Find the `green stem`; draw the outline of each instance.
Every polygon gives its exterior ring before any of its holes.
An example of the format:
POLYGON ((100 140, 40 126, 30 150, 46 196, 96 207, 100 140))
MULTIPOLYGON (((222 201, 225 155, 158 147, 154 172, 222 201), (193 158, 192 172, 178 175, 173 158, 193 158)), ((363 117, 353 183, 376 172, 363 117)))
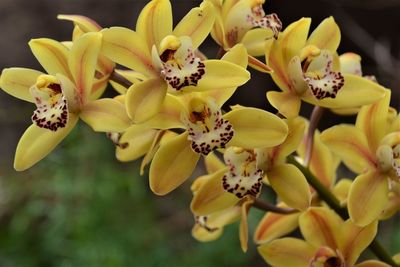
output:
MULTIPOLYGON (((305 167, 300 163, 292 156, 288 156, 287 161, 292 164, 296 166, 304 175, 308 182, 317 192, 320 198, 324 201, 340 216, 345 220, 349 218, 348 212, 346 208, 341 206, 339 201, 318 179, 318 178, 313 175, 309 169, 305 167)), ((380 243, 377 239, 374 239, 370 245, 369 244, 369 249, 382 261, 392 266, 396 267, 400 267, 392 258, 390 255, 380 243)))
POLYGON ((298 210, 289 208, 283 208, 273 205, 269 203, 256 198, 255 200, 254 198, 254 203, 251 205, 254 207, 264 211, 267 211, 275 213, 284 214, 292 214, 298 212, 298 210))

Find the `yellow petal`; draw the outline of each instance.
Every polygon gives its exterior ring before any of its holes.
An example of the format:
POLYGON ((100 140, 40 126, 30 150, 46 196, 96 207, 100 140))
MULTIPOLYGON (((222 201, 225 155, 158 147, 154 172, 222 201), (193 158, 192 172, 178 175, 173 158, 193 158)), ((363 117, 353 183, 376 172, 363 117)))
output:
POLYGON ((248 246, 248 225, 247 218, 249 210, 254 201, 252 199, 248 199, 246 200, 245 200, 241 207, 241 219, 239 229, 239 236, 241 247, 243 252, 247 252, 248 246))
POLYGON ((384 137, 387 132, 389 126, 387 120, 390 101, 391 94, 390 90, 386 90, 386 94, 384 98, 375 103, 361 108, 357 116, 356 127, 363 131, 369 143, 370 147, 372 151, 376 151, 382 138, 384 137))
POLYGON ((266 64, 274 71, 271 73, 271 77, 275 83, 280 89, 284 91, 288 91, 292 90, 291 82, 288 76, 288 72, 287 70, 289 62, 285 62, 281 48, 278 43, 278 42, 273 39, 266 43, 266 49, 265 58, 266 64))
POLYGON ((148 3, 142 10, 138 18, 136 26, 136 32, 142 36, 146 41, 150 51, 154 44, 158 48, 161 40, 172 32, 172 14, 171 5, 169 0, 153 0, 148 3))
POLYGON ((389 267, 391 266, 383 262, 376 260, 369 260, 365 261, 354 266, 357 267, 389 267))
POLYGON ((312 207, 301 215, 299 219, 299 223, 301 232, 306 241, 318 247, 323 246, 327 246, 334 250, 338 248, 339 242, 337 236, 343 221, 334 211, 328 208, 324 207, 312 207))
POLYGON ((347 204, 348 194, 353 181, 349 179, 344 179, 346 178, 339 180, 339 182, 335 184, 334 189, 333 187, 332 192, 339 201, 340 201, 341 205, 345 206, 346 202, 347 204))
POLYGON ((276 155, 278 163, 279 162, 283 162, 287 156, 293 153, 299 146, 304 136, 305 132, 306 125, 306 121, 304 118, 300 117, 295 117, 297 118, 287 120, 288 130, 288 134, 284 142, 277 147, 276 155))
POLYGON ((116 100, 108 98, 104 98, 98 100, 87 103, 80 114, 81 119, 87 123, 88 125, 92 127, 94 131, 103 132, 123 132, 131 125, 131 121, 127 115, 125 108, 125 105, 116 100))
POLYGON ((136 123, 144 122, 157 114, 160 110, 164 101, 166 94, 167 88, 167 84, 163 81, 157 78, 151 79, 132 85, 129 89, 126 96, 126 106, 127 112, 130 118, 136 123))
POLYGON ((222 178, 227 170, 227 168, 224 168, 208 176, 207 180, 203 182, 196 192, 191 203, 191 209, 194 214, 199 215, 207 215, 227 208, 235 205, 239 200, 236 196, 224 190, 222 184, 222 178))
POLYGON ((373 171, 370 171, 357 177, 351 186, 348 198, 348 208, 350 217, 355 224, 361 226, 367 225, 377 219, 384 209, 388 201, 389 188, 388 181, 388 177, 373 171))
POLYGON ((207 60, 203 62, 205 66, 205 73, 203 77, 198 82, 197 86, 189 86, 185 87, 185 91, 211 90, 218 89, 222 90, 226 88, 236 87, 242 85, 247 82, 250 78, 250 73, 246 69, 239 66, 233 63, 223 60, 207 60))
POLYGON ((148 120, 143 123, 149 128, 166 129, 179 128, 184 129, 186 126, 182 123, 181 118, 181 112, 185 109, 181 103, 175 96, 167 94, 165 98, 160 107, 160 109, 157 114, 148 120))
POLYGON ((199 241, 204 242, 212 241, 216 239, 221 235, 223 231, 223 227, 236 221, 240 218, 241 214, 241 208, 238 206, 234 206, 227 209, 211 214, 207 216, 207 226, 215 231, 208 231, 204 228, 197 224, 193 227, 192 232, 193 237, 199 241))
POLYGON ((340 30, 333 17, 329 17, 322 21, 315 30, 311 34, 307 41, 307 45, 313 45, 317 47, 322 50, 322 49, 326 49, 332 51, 332 52, 336 51, 340 43, 341 35, 340 30))
POLYGON ((101 33, 90 32, 83 35, 76 40, 73 45, 70 52, 71 54, 69 58, 68 64, 75 82, 76 88, 81 98, 81 102, 84 104, 91 92, 95 73, 96 65, 101 45, 101 33))
POLYGON ((62 74, 67 77, 71 78, 71 76, 68 64, 69 50, 62 44, 54 40, 45 38, 41 38, 39 39, 33 39, 28 43, 34 55, 46 71, 49 74, 54 75, 58 73, 62 74))
POLYGON ((29 90, 36 82, 37 77, 42 74, 41 72, 34 70, 23 68, 7 68, 2 71, 0 78, 0 88, 9 94, 20 99, 30 102, 35 102, 29 90))
POLYGON ((192 40, 193 48, 198 48, 200 45, 206 38, 209 34, 213 26, 216 16, 214 7, 212 3, 208 1, 203 1, 200 7, 193 8, 189 12, 176 26, 173 31, 173 34, 178 37, 183 36, 189 36, 192 40))
POLYGON ((225 168, 225 164, 212 152, 211 152, 204 158, 205 164, 206 169, 209 174, 216 172, 223 168, 225 168))
POLYGON ((248 62, 248 54, 246 49, 244 45, 240 44, 237 44, 226 53, 224 55, 221 59, 238 65, 242 67, 243 68, 247 68, 248 62))
POLYGON ((192 150, 190 146, 190 142, 187 138, 188 132, 172 138, 160 146, 154 157, 150 167, 149 180, 150 178, 150 187, 153 192, 158 195, 164 195, 172 191, 184 182, 192 173, 196 165, 200 155, 192 150))
POLYGON ((259 109, 246 107, 239 109, 230 111, 223 116, 226 119, 231 123, 235 132, 233 138, 227 145, 247 148, 270 147, 282 143, 285 139, 288 132, 288 128, 285 122, 271 113, 259 109))
POLYGON ((253 56, 260 56, 264 55, 265 51, 265 44, 267 39, 273 38, 273 33, 270 29, 260 28, 256 28, 250 30, 246 32, 241 41, 241 42, 246 48, 248 53, 253 56))
POLYGON ((135 160, 144 155, 148 152, 158 130, 150 129, 142 125, 132 125, 124 132, 119 140, 119 145, 116 149, 116 158, 120 161, 124 162, 131 161, 135 160))
POLYGON ((316 248, 302 240, 294 238, 281 238, 283 239, 278 239, 266 244, 262 245, 258 247, 258 251, 267 263, 268 263, 272 266, 279 267, 295 266, 298 267, 309 267, 309 263, 313 256, 316 251, 316 248))
POLYGON ((102 30, 103 39, 102 46, 102 53, 109 58, 117 63, 136 71, 141 72, 150 77, 158 76, 159 75, 154 68, 149 50, 146 41, 137 33, 129 29, 121 27, 111 27, 111 28, 102 30))
POLYGON ((269 212, 265 214, 265 215, 260 222, 257 227, 254 235, 254 239, 257 244, 265 243, 286 235, 290 233, 295 230, 298 226, 298 218, 301 213, 287 214, 280 214, 269 212))
POLYGON ((303 174, 294 165, 290 164, 279 164, 278 166, 274 166, 267 174, 268 180, 271 186, 278 195, 282 201, 286 203, 289 206, 295 208, 299 210, 304 210, 308 208, 310 204, 311 200, 311 195, 309 186, 303 174))
POLYGON ((337 125, 326 130, 321 134, 321 138, 322 142, 326 144, 330 148, 332 152, 338 155, 351 170, 357 173, 360 173, 367 169, 375 168, 376 164, 376 160, 375 155, 369 148, 366 137, 358 128, 348 125, 337 125))
POLYGON ((267 98, 271 105, 278 110, 281 114, 287 118, 293 118, 297 116, 298 116, 300 109, 301 101, 299 97, 291 92, 282 92, 270 91, 268 92, 267 93, 267 98))
MULTIPOLYGON (((140 82, 146 79, 146 76, 138 72, 130 70, 123 70, 115 69, 114 71, 125 78, 133 84, 140 82)), ((126 94, 128 88, 125 87, 118 83, 111 80, 109 80, 110 83, 115 90, 120 94, 126 94)))
POLYGON ((345 83, 336 96, 336 98, 325 98, 321 100, 317 100, 312 94, 310 89, 302 97, 303 100, 314 105, 317 105, 329 108, 352 108, 361 106, 371 104, 377 101, 385 96, 386 90, 380 85, 365 78, 351 74, 343 74, 345 81, 345 83))
MULTIPOLYGON (((282 52, 283 58, 283 62, 288 63, 295 56, 299 56, 301 50, 306 44, 308 34, 311 21, 311 18, 303 18, 289 25, 284 31, 279 38, 279 45, 282 52)), ((285 68, 288 66, 284 66, 285 68)))
POLYGON ((368 246, 372 242, 375 237, 377 233, 377 222, 372 223, 365 227, 360 227, 355 225, 351 220, 347 220, 343 225, 340 231, 337 235, 339 236, 340 244, 340 250, 342 255, 345 260, 347 266, 353 266, 361 254, 368 246))
POLYGON ((18 171, 23 171, 29 168, 48 155, 70 132, 74 127, 78 120, 78 117, 75 115, 70 113, 66 127, 60 128, 56 131, 51 131, 47 129, 41 128, 35 125, 31 125, 24 133, 20 139, 17 147, 14 162, 14 168, 18 171))
POLYGON ((65 20, 73 22, 75 26, 76 25, 84 32, 95 32, 99 31, 103 28, 99 25, 93 20, 85 16, 79 15, 67 15, 61 14, 57 16, 57 19, 61 20, 65 20))

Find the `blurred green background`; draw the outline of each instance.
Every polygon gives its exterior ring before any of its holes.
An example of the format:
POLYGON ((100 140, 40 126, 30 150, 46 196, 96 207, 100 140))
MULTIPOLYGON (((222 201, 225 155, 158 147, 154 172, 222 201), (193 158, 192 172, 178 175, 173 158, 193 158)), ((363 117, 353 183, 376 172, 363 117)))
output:
MULTIPOLYGON (((252 243, 247 254, 242 253, 239 245, 237 224, 226 227, 224 235, 217 241, 205 244, 195 241, 191 236, 190 231, 194 221, 189 209, 191 195, 188 183, 166 197, 157 197, 149 191, 147 175, 139 176, 138 163, 120 164, 114 158, 114 147, 104 134, 94 133, 82 123, 70 134, 54 152, 30 170, 20 173, 15 172, 12 167, 13 156, 18 139, 29 124, 33 106, 13 98, 0 91, 0 267, 92 266, 96 267, 149 266, 193 267, 208 266, 266 266, 252 243)), ((393 89, 395 107, 398 103, 400 79, 398 62, 400 42, 399 27, 400 1, 368 1, 342 1, 316 0, 310 1, 277 0, 266 2, 265 12, 277 12, 285 26, 303 16, 313 16, 313 28, 326 16, 334 15, 343 31, 343 40, 339 52, 358 51, 363 57, 365 74, 375 74, 381 83, 393 89), (352 32, 354 23, 361 25, 369 37, 374 37, 378 43, 362 42, 364 36, 358 32, 352 32)), ((41 69, 30 52, 27 43, 31 38, 47 37, 62 40, 69 40, 72 27, 69 23, 56 21, 56 14, 82 14, 93 18, 105 27, 117 25, 134 28, 138 13, 147 1, 129 0, 57 0, 0 0, 0 68, 17 66, 41 69)), ((253 79, 246 89, 239 90, 231 102, 268 108, 265 99, 265 89, 276 88, 267 76, 253 73, 253 79)), ((398 217, 391 221, 382 223, 380 239, 393 253, 400 250, 400 223, 398 217)), ((176 22, 192 7, 198 5, 200 1, 190 0, 172 0, 176 22)), ((250 234, 263 213, 253 209, 250 214, 250 234)), ((218 48, 209 40, 202 48, 209 55, 214 55, 218 48)), ((336 122, 333 117, 323 121, 327 125, 336 122)), ((198 174, 204 173, 199 169, 198 174)))

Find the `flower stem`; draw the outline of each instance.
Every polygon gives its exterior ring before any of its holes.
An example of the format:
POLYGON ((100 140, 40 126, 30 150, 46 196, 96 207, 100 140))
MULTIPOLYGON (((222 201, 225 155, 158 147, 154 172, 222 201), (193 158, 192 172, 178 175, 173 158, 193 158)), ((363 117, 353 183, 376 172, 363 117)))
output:
POLYGON ((319 106, 315 106, 313 110, 310 118, 310 122, 306 138, 306 152, 304 162, 304 166, 308 166, 311 159, 314 142, 314 133, 317 128, 319 122, 325 110, 325 108, 319 106))
MULTIPOLYGON (((287 161, 292 164, 296 166, 304 175, 309 183, 317 192, 320 198, 326 202, 339 216, 345 220, 349 218, 348 212, 346 208, 341 206, 339 201, 311 172, 311 171, 300 163, 292 156, 288 156, 287 161)), ((382 261, 392 266, 396 267, 400 267, 391 257, 389 253, 385 249, 379 242, 379 241, 375 238, 369 246, 369 249, 382 261)))
POLYGON ((114 71, 110 74, 109 79, 109 80, 113 81, 117 83, 126 88, 129 88, 132 84, 132 82, 131 82, 121 75, 114 71))
POLYGON ((255 198, 253 203, 252 206, 264 211, 267 211, 275 213, 284 214, 290 214, 294 213, 299 212, 298 210, 289 208, 282 208, 271 204, 267 202, 261 200, 257 198, 255 198))

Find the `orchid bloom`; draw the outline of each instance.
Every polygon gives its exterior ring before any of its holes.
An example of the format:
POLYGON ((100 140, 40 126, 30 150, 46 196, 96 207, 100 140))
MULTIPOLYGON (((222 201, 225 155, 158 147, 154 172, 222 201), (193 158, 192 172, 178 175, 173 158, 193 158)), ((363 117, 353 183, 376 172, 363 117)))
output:
POLYGON ((373 240, 377 232, 377 222, 373 223, 364 227, 357 226, 350 220, 343 221, 335 212, 325 207, 313 207, 301 215, 299 219, 300 230, 305 240, 298 239, 289 237, 275 240, 266 244, 259 246, 258 250, 264 260, 273 266, 280 267, 290 266, 303 267, 332 266, 356 266, 360 267, 365 266, 389 266, 384 263, 376 260, 366 261, 359 264, 355 264, 359 256, 373 240))
POLYGON ((248 236, 247 216, 255 198, 259 195, 262 183, 262 171, 256 167, 256 160, 254 150, 245 149, 236 147, 228 147, 224 154, 225 165, 212 153, 205 157, 205 165, 207 169, 208 175, 198 177, 193 183, 191 188, 194 196, 191 205, 191 209, 195 216, 196 222, 191 234, 197 239, 201 241, 212 241, 219 237, 222 233, 224 226, 240 219, 239 235, 242 251, 247 252, 248 236))
POLYGON ((213 5, 208 1, 204 1, 200 7, 194 8, 172 29, 172 14, 169 0, 153 0, 148 3, 139 15, 136 27, 136 32, 126 28, 116 27, 102 30, 103 38, 102 53, 117 63, 143 74, 147 78, 142 82, 136 83, 130 87, 127 93, 126 107, 129 116, 137 124, 148 120, 159 112, 167 93, 177 94, 183 91, 199 91, 234 87, 244 84, 249 78, 249 73, 244 69, 227 61, 215 60, 203 60, 196 55, 196 50, 204 40, 210 32, 215 19, 215 13, 213 5))
POLYGON ((391 109, 389 109, 390 95, 390 91, 387 91, 385 98, 374 104, 362 107, 358 114, 355 126, 347 125, 340 125, 334 126, 324 131, 321 136, 322 141, 335 153, 336 153, 351 170, 359 175, 355 179, 350 189, 348 199, 348 207, 350 218, 358 225, 363 226, 368 224, 377 219, 388 204, 390 189, 392 183, 399 183, 399 160, 400 134, 398 127, 392 127, 391 123, 395 122, 397 125, 397 120, 392 118, 391 109))
POLYGON ((277 15, 275 14, 266 15, 262 6, 265 0, 230 0, 226 1, 218 0, 213 1, 217 13, 216 20, 211 34, 214 39, 223 49, 227 51, 235 45, 239 43, 243 43, 251 56, 259 56, 264 55, 265 45, 266 40, 272 38, 277 38, 282 28, 282 24, 277 15))
POLYGON ((329 108, 351 108, 373 103, 384 96, 384 88, 369 80, 353 74, 347 74, 340 72, 340 64, 336 52, 340 42, 340 30, 332 17, 326 19, 313 31, 311 35, 307 38, 311 21, 309 18, 303 18, 291 24, 279 35, 278 40, 269 40, 266 50, 266 62, 273 70, 272 77, 274 81, 283 92, 269 91, 267 97, 270 103, 282 114, 288 118, 296 117, 300 111, 301 100, 316 105, 329 108))
POLYGON ((129 126, 130 122, 123 105, 112 99, 91 100, 97 95, 97 91, 92 89, 95 85, 95 70, 101 43, 101 33, 85 33, 75 40, 70 50, 59 42, 49 39, 32 39, 29 44, 33 53, 48 74, 34 70, 22 68, 11 68, 3 70, 0 80, 0 86, 3 90, 11 95, 26 101, 35 103, 36 107, 32 117, 33 124, 25 132, 21 138, 17 147, 14 165, 16 170, 21 171, 29 168, 50 153, 68 134, 75 126, 79 117, 92 127, 96 131, 109 131, 118 132, 123 131, 129 126))

